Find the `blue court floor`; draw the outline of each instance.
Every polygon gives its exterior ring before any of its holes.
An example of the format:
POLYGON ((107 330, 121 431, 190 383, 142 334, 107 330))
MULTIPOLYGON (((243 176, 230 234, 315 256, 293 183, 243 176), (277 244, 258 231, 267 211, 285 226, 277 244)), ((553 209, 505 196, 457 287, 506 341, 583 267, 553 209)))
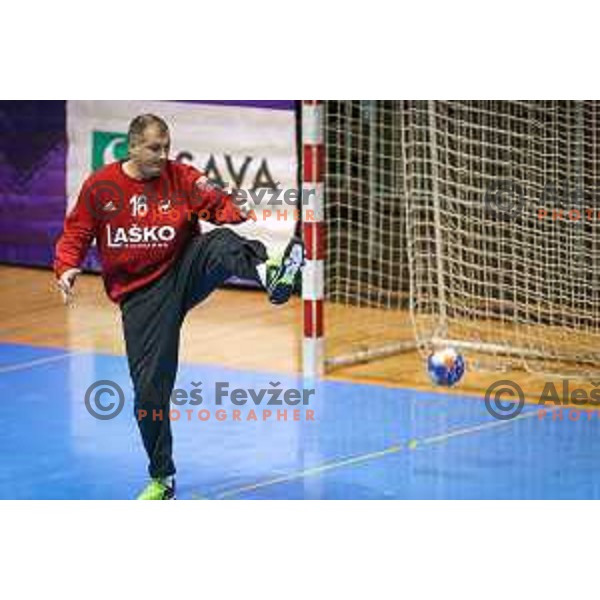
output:
MULTIPOLYGON (((481 399, 335 381, 320 382, 306 405, 266 405, 277 398, 269 390, 287 390, 311 390, 313 383, 278 373, 245 372, 198 364, 182 364, 176 385, 180 391, 179 417, 173 422, 179 499, 421 499, 600 498, 600 413, 574 421, 539 417, 537 409, 528 405, 518 419, 497 422, 487 413, 481 399), (222 390, 266 390, 258 406, 249 396, 244 406, 232 404, 231 393, 217 405, 217 383, 222 390), (202 404, 190 404, 190 391, 201 391, 202 404)), ((146 462, 132 408, 132 392, 125 357, 0 343, 0 499, 125 499, 134 497, 146 481, 146 462), (98 380, 113 381, 124 391, 124 409, 112 419, 95 419, 85 406, 86 390, 98 380)), ((103 417, 113 398, 105 392, 95 409, 103 417)))

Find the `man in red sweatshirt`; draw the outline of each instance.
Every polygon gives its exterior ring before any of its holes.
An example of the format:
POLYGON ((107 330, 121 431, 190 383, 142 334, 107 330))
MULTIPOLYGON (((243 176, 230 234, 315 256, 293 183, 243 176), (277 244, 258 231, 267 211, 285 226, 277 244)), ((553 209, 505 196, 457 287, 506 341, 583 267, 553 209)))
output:
POLYGON ((212 184, 203 173, 193 167, 169 160, 170 138, 168 126, 159 116, 144 114, 133 119, 128 132, 129 156, 125 161, 109 164, 93 174, 84 182, 76 204, 66 217, 63 232, 57 243, 54 267, 58 286, 66 304, 71 302, 74 284, 82 263, 93 240, 97 242, 105 288, 109 297, 120 306, 128 361, 135 393, 134 410, 149 461, 150 482, 138 499, 175 499, 175 466, 173 461, 171 424, 168 418, 170 398, 177 373, 180 330, 187 312, 203 300, 218 286, 231 276, 257 280, 266 288, 272 303, 280 305, 289 299, 304 262, 304 250, 301 240, 292 238, 281 260, 274 263, 269 260, 265 246, 259 241, 243 238, 228 228, 218 228, 204 235, 199 225, 201 219, 217 224, 236 224, 246 221, 247 211, 228 194, 212 184), (153 419, 153 411, 162 411, 164 419, 153 419))

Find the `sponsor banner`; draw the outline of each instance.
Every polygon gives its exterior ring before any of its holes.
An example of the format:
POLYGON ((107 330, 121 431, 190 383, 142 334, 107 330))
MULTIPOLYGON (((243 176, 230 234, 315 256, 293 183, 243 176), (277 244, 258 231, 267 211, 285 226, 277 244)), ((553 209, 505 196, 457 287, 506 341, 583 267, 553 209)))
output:
MULTIPOLYGON (((296 163, 294 105, 293 101, 251 101, 119 102, 0 101, 0 262, 46 266, 52 265, 55 242, 61 230, 67 204, 72 204, 84 179, 94 170, 109 162, 126 157, 126 130, 131 117, 140 112, 154 111, 165 117, 173 131, 173 157, 208 170, 210 176, 220 182, 232 184, 250 192, 250 199, 258 203, 256 213, 259 221, 237 227, 240 233, 261 239, 271 248, 282 248, 295 226, 297 218, 288 202, 264 211, 266 203, 263 194, 276 184, 280 199, 295 185, 296 163)), ((98 263, 92 250, 91 257, 84 266, 98 268, 98 263)))
MULTIPOLYGON (((233 101, 224 103, 157 101, 68 101, 67 106, 67 129, 69 146, 67 162, 67 191, 69 207, 75 202, 82 183, 91 172, 113 161, 124 159, 127 154, 127 128, 132 116, 143 113, 154 113, 164 118, 170 126, 172 139, 171 158, 193 165, 204 170, 214 181, 248 191, 247 197, 256 204, 256 221, 235 227, 240 234, 263 241, 271 251, 280 251, 294 231, 297 217, 296 208, 286 203, 271 207, 261 197, 264 191, 281 190, 280 197, 284 197, 285 192, 296 187, 297 161, 293 103, 288 101, 275 101, 261 105, 258 101, 233 101)), ((99 266, 93 255, 86 266, 93 268, 99 266)), ((207 230, 212 226, 203 222, 202 227, 207 230)))

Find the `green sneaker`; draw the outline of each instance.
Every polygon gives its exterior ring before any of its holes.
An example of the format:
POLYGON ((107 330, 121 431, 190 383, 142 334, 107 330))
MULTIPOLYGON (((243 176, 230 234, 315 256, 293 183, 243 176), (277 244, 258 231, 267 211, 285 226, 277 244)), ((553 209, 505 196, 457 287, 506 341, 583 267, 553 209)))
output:
POLYGON ((267 263, 267 289, 271 303, 277 305, 282 304, 288 301, 294 290, 298 276, 305 262, 304 244, 300 238, 295 237, 290 240, 280 260, 269 260, 267 263))
POLYGON ((175 500, 175 483, 173 479, 172 485, 167 485, 162 479, 152 479, 143 491, 137 496, 136 500, 175 500))

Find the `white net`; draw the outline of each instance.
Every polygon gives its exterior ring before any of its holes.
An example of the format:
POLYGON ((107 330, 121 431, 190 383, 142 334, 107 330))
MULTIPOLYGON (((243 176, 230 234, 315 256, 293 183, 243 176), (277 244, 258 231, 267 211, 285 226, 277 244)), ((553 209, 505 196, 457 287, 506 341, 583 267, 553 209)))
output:
POLYGON ((414 335, 407 311, 409 304, 409 276, 407 255, 405 207, 403 201, 400 126, 401 113, 397 109, 397 102, 366 101, 325 102, 326 173, 325 178, 325 216, 327 236, 327 259, 325 263, 326 326, 326 359, 330 366, 343 365, 395 352, 406 347, 414 347, 414 335))
POLYGON ((473 367, 488 369, 524 368, 537 373, 600 374, 600 275, 598 223, 600 216, 598 147, 600 103, 592 101, 345 101, 326 103, 325 119, 327 158, 325 189, 328 253, 326 272, 327 325, 327 360, 330 367, 417 346, 424 350, 439 344, 453 343, 464 351, 473 367))

